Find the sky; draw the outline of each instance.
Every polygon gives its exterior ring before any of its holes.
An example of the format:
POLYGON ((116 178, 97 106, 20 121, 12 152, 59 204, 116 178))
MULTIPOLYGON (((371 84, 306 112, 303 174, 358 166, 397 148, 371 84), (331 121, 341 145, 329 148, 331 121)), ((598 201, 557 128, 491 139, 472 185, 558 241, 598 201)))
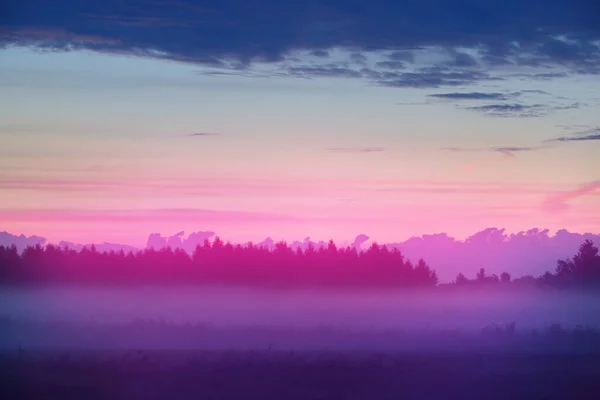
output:
POLYGON ((600 105, 600 7, 595 0, 517 1, 310 0, 305 2, 247 1, 140 0, 134 1, 10 0, 0 5, 0 229, 16 234, 41 235, 53 241, 145 243, 148 233, 210 230, 231 241, 304 238, 350 240, 362 232, 384 243, 442 231, 461 239, 492 225, 516 232, 534 227, 600 233, 600 118, 597 111, 600 105))

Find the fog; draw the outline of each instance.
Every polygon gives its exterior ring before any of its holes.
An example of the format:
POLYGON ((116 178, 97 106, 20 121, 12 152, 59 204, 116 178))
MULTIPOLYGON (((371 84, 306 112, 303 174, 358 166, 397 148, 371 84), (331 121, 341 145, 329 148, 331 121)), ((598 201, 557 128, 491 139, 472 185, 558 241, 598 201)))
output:
POLYGON ((248 326, 307 328, 314 327, 341 327, 374 330, 435 328, 442 329, 479 330, 486 325, 514 323, 521 329, 543 328, 550 324, 560 324, 565 327, 583 325, 600 327, 600 296, 591 292, 524 289, 520 290, 435 290, 421 291, 348 289, 344 290, 262 290, 233 287, 156 287, 114 288, 49 287, 45 288, 7 288, 0 290, 0 316, 35 321, 57 321, 111 323, 126 323, 138 319, 162 320, 174 323, 204 323, 219 327, 248 326))

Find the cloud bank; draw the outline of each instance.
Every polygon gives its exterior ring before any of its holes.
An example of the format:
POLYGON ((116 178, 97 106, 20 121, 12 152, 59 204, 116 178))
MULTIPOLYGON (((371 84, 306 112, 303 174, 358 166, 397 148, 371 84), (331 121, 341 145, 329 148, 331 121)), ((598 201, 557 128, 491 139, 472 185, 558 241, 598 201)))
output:
MULTIPOLYGON (((484 73, 470 71, 484 64, 494 66, 561 67, 572 73, 600 74, 600 26, 597 22, 598 5, 596 0, 540 0, 520 1, 441 0, 433 2, 406 0, 358 0, 351 2, 320 0, 293 3, 258 0, 249 3, 243 0, 153 0, 119 1, 91 0, 76 2, 69 0, 29 0, 24 2, 3 2, 0 11, 0 47, 25 46, 47 51, 68 51, 84 49, 98 52, 156 58, 216 67, 247 65, 255 61, 270 62, 280 61, 294 51, 308 51, 311 56, 322 60, 330 58, 329 50, 337 48, 350 49, 354 63, 363 63, 362 53, 373 51, 390 51, 389 58, 378 67, 398 69, 415 60, 415 53, 430 47, 448 48, 448 57, 433 71, 405 73, 383 81, 392 87, 419 87, 435 85, 460 85, 476 79, 487 79, 484 73)), ((547 71, 547 77, 560 72, 547 71)), ((329 70, 330 74, 347 72, 329 70)))

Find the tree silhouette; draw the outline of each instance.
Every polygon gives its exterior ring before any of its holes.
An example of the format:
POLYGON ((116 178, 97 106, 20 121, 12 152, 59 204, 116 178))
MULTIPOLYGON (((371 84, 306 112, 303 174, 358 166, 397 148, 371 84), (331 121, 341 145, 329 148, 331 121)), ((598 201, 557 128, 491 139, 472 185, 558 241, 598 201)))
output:
MULTIPOLYGON (((20 254, 16 246, 0 247, 0 284, 51 284, 55 283, 132 284, 138 283, 169 284, 208 284, 213 283, 246 285, 291 286, 299 285, 405 287, 403 288, 434 287, 438 284, 437 273, 421 258, 414 264, 397 249, 373 243, 366 251, 358 251, 355 246, 339 247, 332 241, 317 245, 309 244, 305 250, 290 247, 285 241, 259 246, 249 243, 244 246, 224 242, 216 236, 212 242, 207 239, 201 245, 197 245, 191 256, 180 247, 174 249, 168 246, 156 250, 152 247, 141 251, 98 251, 94 246, 84 247, 77 251, 52 245, 43 246, 39 244, 26 247, 20 254)), ((530 275, 514 279, 507 273, 487 275, 485 269, 481 267, 473 282, 460 273, 456 276, 454 285, 495 285, 501 283, 515 285, 541 285, 562 288, 585 287, 600 287, 600 254, 593 242, 585 240, 572 258, 557 261, 554 273, 548 272, 536 278, 530 275)))
POLYGON ((469 283, 468 279, 467 279, 463 273, 459 273, 456 278, 455 280, 455 284, 460 285, 465 285, 469 283))
POLYGON ((484 281, 486 277, 485 270, 484 268, 480 268, 476 276, 477 281, 482 282, 484 281))
POLYGON ((15 248, 0 247, 0 283, 7 284, 48 283, 90 283, 113 284, 155 283, 202 284, 217 283, 226 284, 292 286, 297 285, 329 285, 419 287, 437 285, 437 274, 421 259, 415 267, 397 250, 390 251, 384 246, 373 244, 366 252, 359 252, 353 247, 338 248, 333 241, 318 247, 309 246, 305 252, 298 248, 294 250, 284 241, 276 242, 271 249, 250 243, 245 246, 224 243, 218 236, 211 241, 205 240, 203 244, 196 247, 191 256, 180 247, 174 249, 168 246, 156 250, 152 247, 138 252, 99 252, 93 247, 83 247, 79 252, 51 245, 27 247, 20 255, 15 248))
POLYGON ((599 251, 592 241, 586 240, 579 248, 578 252, 572 259, 558 260, 556 267, 555 274, 551 276, 544 275, 545 280, 553 283, 558 286, 567 287, 574 286, 595 286, 600 285, 600 258, 599 251))

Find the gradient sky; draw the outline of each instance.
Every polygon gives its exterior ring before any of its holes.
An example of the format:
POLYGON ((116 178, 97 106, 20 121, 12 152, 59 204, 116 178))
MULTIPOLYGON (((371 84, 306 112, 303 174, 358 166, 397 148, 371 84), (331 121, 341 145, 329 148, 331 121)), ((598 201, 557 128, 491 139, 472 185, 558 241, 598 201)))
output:
POLYGON ((0 8, 0 230, 44 236, 53 241, 145 243, 148 233, 211 230, 233 241, 301 238, 351 240, 362 232, 381 242, 400 241, 414 235, 444 231, 460 239, 491 225, 517 231, 534 227, 600 233, 600 116, 600 32, 598 3, 588 0, 528 1, 504 1, 316 0, 300 4, 263 0, 253 1, 73 1, 11 0, 0 8))

